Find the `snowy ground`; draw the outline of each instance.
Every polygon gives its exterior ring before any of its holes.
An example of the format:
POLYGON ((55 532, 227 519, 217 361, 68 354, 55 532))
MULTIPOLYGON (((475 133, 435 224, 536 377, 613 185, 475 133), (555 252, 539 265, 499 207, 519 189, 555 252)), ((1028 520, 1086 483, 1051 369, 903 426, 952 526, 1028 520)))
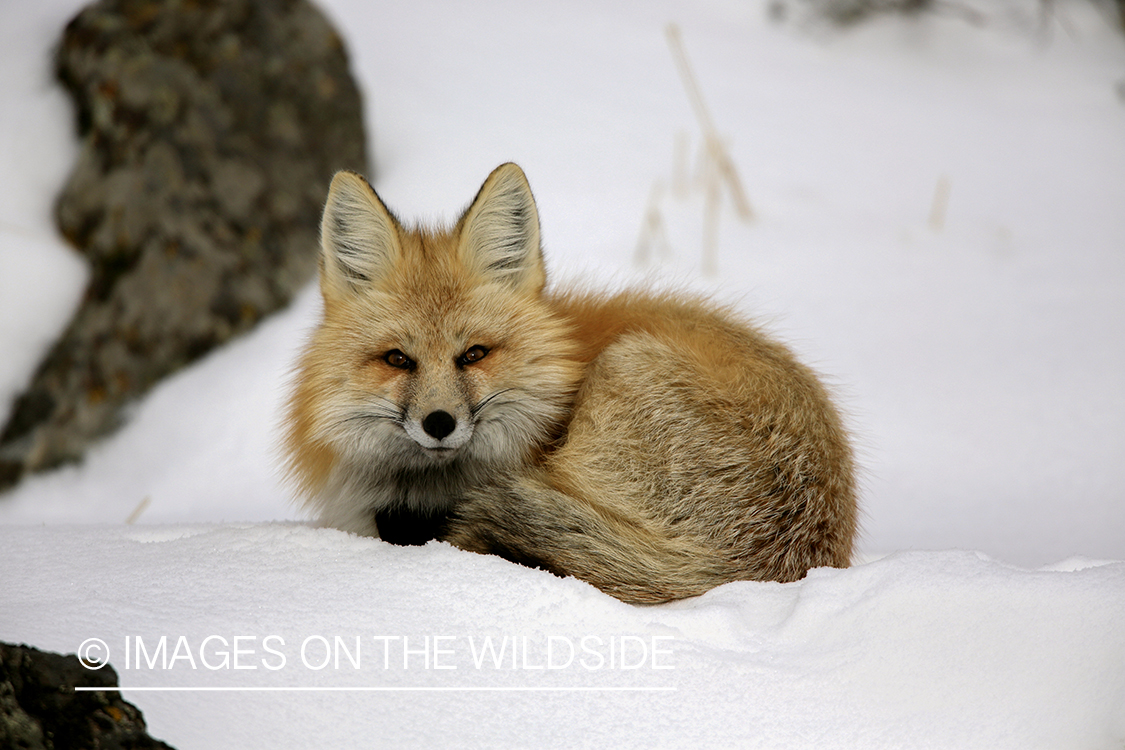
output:
POLYGON ((651 608, 626 606, 581 583, 439 545, 408 549, 297 524, 9 528, 3 534, 7 555, 32 576, 5 582, 5 595, 16 605, 2 615, 6 637, 30 638, 45 648, 74 649, 87 638, 100 638, 113 661, 124 686, 224 688, 230 692, 125 692, 145 713, 153 733, 180 748, 451 747, 977 748, 981 749, 1119 749, 1125 736, 1125 646, 1120 630, 1125 610, 1125 563, 1068 572, 1028 572, 1003 566, 971 552, 904 552, 845 571, 816 570, 798 584, 734 583, 692 600, 651 608), (289 694, 277 688, 332 688, 289 694))
MULTIPOLYGON (((715 292, 763 319, 834 383, 857 435, 865 471, 863 550, 877 561, 846 571, 818 571, 799 584, 731 584, 693 601, 656 608, 628 608, 583 585, 437 545, 408 550, 304 526, 276 475, 273 441, 288 369, 318 308, 311 288, 290 310, 161 387, 82 465, 31 479, 0 500, 0 638, 70 652, 87 638, 103 638, 126 686, 395 687, 385 692, 125 692, 146 713, 153 733, 178 747, 499 746, 640 746, 839 747, 1122 748, 1125 738, 1125 563, 1094 565, 1092 559, 1125 560, 1125 141, 1125 39, 1085 0, 1061 0, 1044 24, 1016 0, 974 0, 987 22, 973 26, 956 14, 882 19, 844 33, 768 18, 764 2, 383 4, 338 0, 324 3, 346 38, 367 97, 380 193, 400 215, 451 220, 495 164, 514 159, 526 169, 539 202, 552 272, 616 285, 648 274, 715 292), (677 196, 678 142, 693 160, 702 138, 663 35, 675 20, 757 217, 744 225, 723 205, 715 276, 702 274, 702 198, 696 185, 677 196), (127 638, 216 654, 209 634, 240 641, 257 670, 122 668, 127 638), (672 257, 641 266, 633 258, 655 181, 672 257), (299 645, 337 636, 363 646, 362 667, 307 669, 299 645), (584 640, 605 658, 612 644, 650 650, 641 667, 586 669, 580 650, 584 640), (515 668, 474 665, 472 649, 489 637, 528 644, 515 668), (379 636, 402 636, 458 670, 424 669, 422 658, 379 636), (566 647, 580 649, 567 668, 534 670, 566 647), (137 527, 122 523, 146 499, 137 527), (570 692, 514 692, 549 686, 570 692)), ((86 271, 53 231, 49 207, 75 156, 68 101, 50 79, 48 51, 78 2, 0 4, 0 414, 25 382, 82 293, 86 271)))

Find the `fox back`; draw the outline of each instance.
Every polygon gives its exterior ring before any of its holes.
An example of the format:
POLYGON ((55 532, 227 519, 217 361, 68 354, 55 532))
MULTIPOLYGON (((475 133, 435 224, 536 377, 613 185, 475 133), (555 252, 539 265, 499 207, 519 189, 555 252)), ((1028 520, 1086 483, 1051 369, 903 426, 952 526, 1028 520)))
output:
POLYGON ((703 300, 641 291, 610 295, 573 291, 547 292, 536 205, 522 170, 510 163, 495 169, 454 227, 446 232, 404 227, 360 176, 344 171, 333 179, 321 227, 320 284, 325 313, 298 367, 286 438, 289 470, 300 492, 326 525, 409 545, 440 538, 463 548, 585 579, 626 602, 655 602, 694 595, 726 581, 741 579, 794 580, 816 565, 848 565, 855 531, 854 471, 846 434, 821 382, 785 349, 731 312, 703 300))

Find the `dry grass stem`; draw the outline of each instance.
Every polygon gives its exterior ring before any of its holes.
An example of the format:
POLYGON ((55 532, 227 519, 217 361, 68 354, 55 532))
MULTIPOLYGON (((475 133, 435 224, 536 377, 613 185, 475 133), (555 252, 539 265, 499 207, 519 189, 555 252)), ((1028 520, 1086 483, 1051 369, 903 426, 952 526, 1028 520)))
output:
POLYGON ((131 525, 135 523, 151 503, 151 496, 145 496, 125 520, 125 525, 131 525))
POLYGON ((944 228, 951 190, 951 182, 948 176, 943 175, 938 178, 933 195, 929 219, 929 225, 931 230, 936 233, 941 232, 944 228))
POLYGON ((715 127, 713 119, 702 95, 697 79, 687 57, 678 25, 671 23, 666 27, 666 33, 672 54, 685 89, 702 131, 708 158, 712 160, 717 168, 717 178, 726 183, 738 215, 744 220, 753 218, 753 211, 747 198, 733 162, 715 127))

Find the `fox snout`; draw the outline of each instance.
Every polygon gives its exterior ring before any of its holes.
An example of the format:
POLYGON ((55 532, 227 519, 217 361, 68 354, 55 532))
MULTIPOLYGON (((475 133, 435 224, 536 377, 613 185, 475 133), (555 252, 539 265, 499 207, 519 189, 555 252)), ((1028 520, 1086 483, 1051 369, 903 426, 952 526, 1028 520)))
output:
POLYGON ((403 424, 404 430, 411 439, 428 452, 440 453, 457 449, 465 445, 472 436, 474 429, 473 421, 470 414, 460 417, 448 410, 441 408, 435 408, 418 416, 408 414, 403 424))

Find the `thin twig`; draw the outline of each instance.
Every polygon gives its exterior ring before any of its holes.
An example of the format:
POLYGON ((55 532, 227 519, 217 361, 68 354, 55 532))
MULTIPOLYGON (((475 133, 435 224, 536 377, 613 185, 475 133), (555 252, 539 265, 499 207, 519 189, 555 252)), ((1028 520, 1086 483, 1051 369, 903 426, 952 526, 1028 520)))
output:
POLYGON ((133 525, 143 513, 147 509, 151 502, 151 497, 146 495, 124 521, 126 525, 133 525))
POLYGON ((733 162, 721 140, 703 96, 683 45, 681 33, 677 24, 671 22, 666 28, 666 34, 678 71, 703 133, 707 151, 718 168, 718 173, 726 182, 737 212, 744 221, 753 218, 753 211, 747 199, 733 162))
POLYGON ((932 200, 929 221, 929 226, 934 233, 940 232, 944 228, 951 190, 951 183, 949 177, 941 174, 936 184, 932 200))
POLYGON ((644 220, 635 253, 634 262, 638 265, 645 265, 650 260, 650 251, 655 245, 658 255, 670 257, 671 253, 664 226, 664 222, 660 207, 665 190, 663 181, 656 179, 651 189, 644 220))

